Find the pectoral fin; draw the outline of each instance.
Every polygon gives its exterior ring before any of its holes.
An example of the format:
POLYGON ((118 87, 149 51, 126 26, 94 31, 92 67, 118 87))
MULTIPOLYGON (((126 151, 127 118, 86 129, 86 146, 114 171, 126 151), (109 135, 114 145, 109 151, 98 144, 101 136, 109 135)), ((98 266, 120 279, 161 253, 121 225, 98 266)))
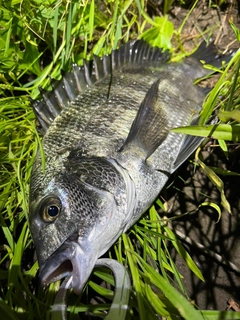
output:
POLYGON ((179 152, 178 156, 173 165, 172 168, 171 172, 174 172, 182 163, 188 159, 190 155, 194 152, 204 139, 205 138, 194 136, 186 135, 186 137, 185 137, 181 148, 179 152))
MULTIPOLYGON (((182 163, 188 159, 190 155, 194 152, 205 138, 198 136, 185 135, 181 148, 175 161, 172 168, 171 172, 174 172, 182 163)), ((190 124, 191 126, 196 125, 198 125, 199 121, 199 115, 192 120, 190 124)), ((207 123, 216 123, 217 119, 216 117, 211 117, 207 123)))
MULTIPOLYGON (((182 145, 180 149, 177 157, 174 163, 173 164, 171 172, 174 172, 182 163, 188 159, 191 154, 195 151, 204 139, 203 137, 187 135, 186 134, 183 140, 182 145)), ((190 125, 197 125, 199 121, 199 116, 197 116, 191 121, 190 125)))
POLYGON ((167 136, 169 131, 169 125, 168 121, 167 116, 164 111, 159 100, 158 93, 159 84, 160 80, 155 81, 151 87, 148 91, 140 106, 139 110, 133 122, 128 136, 123 146, 120 151, 136 147, 142 149, 146 160, 151 155, 159 146, 163 142, 167 136))

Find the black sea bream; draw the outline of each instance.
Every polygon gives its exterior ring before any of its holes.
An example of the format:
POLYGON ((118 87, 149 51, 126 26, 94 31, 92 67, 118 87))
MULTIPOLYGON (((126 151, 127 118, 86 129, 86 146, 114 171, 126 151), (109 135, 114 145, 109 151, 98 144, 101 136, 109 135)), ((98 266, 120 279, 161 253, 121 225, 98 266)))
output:
POLYGON ((30 197, 30 211, 29 218, 31 231, 36 248, 40 269, 40 278, 45 285, 71 273, 73 291, 79 293, 88 279, 98 258, 106 252, 122 233, 127 231, 149 207, 157 197, 171 174, 199 145, 201 138, 186 136, 170 132, 171 128, 193 124, 197 121, 206 92, 193 84, 194 79, 204 76, 209 72, 201 66, 199 58, 215 65, 222 64, 214 58, 216 54, 213 44, 206 48, 205 44, 201 44, 198 50, 191 56, 180 63, 169 63, 170 56, 169 52, 163 52, 158 48, 153 48, 143 41, 139 40, 127 44, 103 58, 95 57, 93 61, 81 67, 74 64, 72 72, 64 75, 62 81, 52 81, 53 92, 42 91, 43 101, 33 101, 33 108, 41 126, 41 130, 44 135, 42 142, 47 166, 43 172, 40 152, 37 154, 32 171, 30 197))

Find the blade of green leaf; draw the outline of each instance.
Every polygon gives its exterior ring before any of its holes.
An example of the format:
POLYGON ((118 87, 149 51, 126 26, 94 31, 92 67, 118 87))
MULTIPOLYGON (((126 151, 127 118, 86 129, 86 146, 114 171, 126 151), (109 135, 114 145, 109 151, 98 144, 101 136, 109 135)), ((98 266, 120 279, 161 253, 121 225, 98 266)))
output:
POLYGON ((0 307, 1 319, 12 320, 19 320, 19 318, 18 318, 16 313, 0 298, 0 307))
POLYGON ((158 288, 162 291, 167 298, 176 308, 182 317, 187 320, 202 320, 204 319, 202 315, 191 305, 189 301, 188 301, 171 285, 159 274, 149 265, 139 256, 135 256, 142 268, 146 270, 150 281, 158 288))
POLYGON ((220 139, 230 141, 240 142, 240 125, 222 124, 215 124, 217 125, 197 126, 190 126, 174 128, 170 131, 177 133, 180 133, 197 136, 204 137, 212 137, 216 139, 220 139))
POLYGON ((200 280, 205 281, 203 276, 201 272, 191 257, 181 244, 177 237, 176 236, 169 227, 165 226, 164 229, 169 237, 172 239, 172 243, 175 248, 180 256, 183 258, 187 265, 194 273, 200 280))
POLYGON ((218 177, 216 173, 212 170, 204 163, 199 159, 199 156, 200 148, 199 148, 196 153, 195 158, 196 156, 196 161, 204 171, 208 177, 217 188, 219 190, 221 197, 221 203, 224 208, 230 213, 231 213, 231 209, 230 205, 225 196, 224 189, 224 184, 222 180, 218 177))
POLYGON ((240 312, 232 311, 224 311, 208 310, 204 310, 202 311, 197 311, 200 313, 204 316, 204 319, 211 320, 240 320, 240 312))

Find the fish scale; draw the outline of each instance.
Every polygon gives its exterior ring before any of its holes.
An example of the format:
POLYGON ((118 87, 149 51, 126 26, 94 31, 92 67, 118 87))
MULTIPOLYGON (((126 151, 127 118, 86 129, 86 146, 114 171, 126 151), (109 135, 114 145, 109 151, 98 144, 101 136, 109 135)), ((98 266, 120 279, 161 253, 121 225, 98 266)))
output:
MULTIPOLYGON (((48 141, 53 141, 52 144, 62 149, 68 145, 81 145, 81 148, 88 151, 88 154, 98 154, 102 156, 108 156, 111 151, 113 145, 118 146, 118 139, 126 139, 132 123, 132 120, 136 115, 139 106, 147 91, 146 83, 152 84, 157 79, 163 79, 164 83, 160 84, 160 98, 164 103, 164 98, 167 94, 162 94, 161 87, 168 88, 171 86, 175 87, 179 81, 178 70, 175 70, 175 80, 171 80, 170 85, 169 73, 165 71, 161 74, 161 70, 155 73, 153 78, 152 71, 145 72, 145 78, 137 79, 135 73, 126 79, 123 77, 119 80, 119 74, 116 74, 111 84, 110 96, 108 100, 106 94, 99 97, 99 92, 102 88, 106 88, 109 78, 100 84, 96 83, 95 87, 77 97, 77 105, 69 106, 68 109, 63 111, 62 116, 56 124, 57 129, 52 130, 53 136, 48 135, 48 141), (77 114, 76 109, 80 105, 84 111, 84 117, 81 112, 77 114), (131 92, 130 97, 126 96, 128 88, 131 92), (56 141, 59 141, 60 146, 56 145, 56 141), (100 144, 102 149, 96 149, 100 144), (90 105, 89 100, 95 102, 90 105), (150 73, 147 78, 146 72, 150 73), (131 96, 134 96, 134 101, 131 96), (63 139, 67 136, 66 140, 63 139)), ((205 95, 199 91, 197 87, 188 94, 185 89, 187 83, 191 84, 190 80, 183 82, 182 87, 177 88, 176 92, 171 91, 171 100, 166 101, 165 109, 169 111, 168 118, 170 118, 170 114, 174 112, 171 108, 178 109, 177 101, 183 95, 187 96, 187 102, 190 108, 195 109, 196 114, 200 110, 201 104, 196 106, 196 96, 201 102, 205 95)), ((125 71, 128 76, 128 70, 126 67, 125 71)), ((186 118, 182 111, 182 118, 186 118)), ((139 68, 134 71, 139 73, 139 68)), ((175 125, 175 118, 173 116, 175 125)))
MULTIPOLYGON (((153 79, 151 71, 146 70, 145 79, 136 79, 136 75, 140 68, 136 68, 135 72, 127 79, 120 73, 115 76, 111 83, 110 96, 107 100, 107 89, 109 85, 110 78, 108 77, 102 82, 94 84, 95 86, 88 89, 77 97, 73 104, 70 104, 55 121, 55 127, 50 129, 46 139, 45 149, 53 150, 53 145, 56 148, 63 149, 68 145, 78 145, 81 138, 81 133, 86 134, 82 140, 85 144, 87 140, 86 136, 88 132, 92 135, 89 138, 92 146, 93 136, 96 133, 96 138, 105 136, 105 138, 113 143, 121 139, 126 139, 126 135, 130 128, 133 118, 136 114, 140 103, 144 97, 147 91, 146 83, 152 84, 157 78, 157 74, 153 79), (128 90, 131 90, 131 95, 127 96, 128 90), (98 94, 105 89, 105 94, 98 94), (124 110, 128 111, 129 113, 124 114, 124 110), (121 134, 125 131, 125 136, 121 134), (118 131, 115 129, 117 124, 118 131), (63 137, 67 136, 66 141, 63 137), (104 126, 101 131, 101 125, 104 126)), ((109 143, 105 148, 108 153, 109 147, 109 143)))
POLYGON ((46 164, 43 172, 41 154, 37 153, 32 172, 30 190, 29 222, 37 253, 40 269, 40 280, 45 285, 71 274, 71 285, 75 293, 80 293, 89 277, 99 257, 105 253, 121 234, 129 229, 149 207, 156 198, 171 174, 186 160, 202 141, 201 137, 192 137, 170 132, 173 127, 197 123, 202 104, 206 93, 192 83, 195 78, 206 75, 209 71, 204 69, 199 61, 201 59, 218 67, 222 60, 220 56, 216 61, 216 50, 212 44, 208 47, 203 43, 193 55, 180 63, 169 63, 170 54, 152 47, 142 40, 137 40, 124 45, 110 55, 100 58, 95 56, 92 62, 85 62, 82 68, 74 64, 72 73, 63 74, 63 79, 59 82, 52 80, 53 93, 42 90, 43 100, 33 102, 33 109, 40 124, 40 129, 44 136, 42 140, 46 164))

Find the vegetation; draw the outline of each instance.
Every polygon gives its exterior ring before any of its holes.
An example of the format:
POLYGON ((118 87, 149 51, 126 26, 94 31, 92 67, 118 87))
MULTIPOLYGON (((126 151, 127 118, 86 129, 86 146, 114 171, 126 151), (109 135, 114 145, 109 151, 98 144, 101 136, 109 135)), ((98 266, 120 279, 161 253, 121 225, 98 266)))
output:
MULTIPOLYGON (((50 310, 60 285, 57 281, 44 291, 38 288, 36 277, 38 265, 34 256, 34 247, 27 223, 28 209, 29 181, 34 157, 41 142, 41 138, 36 129, 35 117, 31 108, 29 98, 35 99, 39 97, 39 86, 50 90, 49 74, 58 80, 61 76, 61 70, 70 71, 72 62, 82 64, 83 59, 90 59, 93 54, 100 55, 109 53, 121 43, 140 36, 151 43, 172 51, 174 61, 190 53, 184 50, 183 37, 184 24, 191 14, 198 2, 165 0, 160 8, 161 15, 150 14, 145 0, 114 1, 108 0, 67 0, 0 0, 0 7, 0 226, 0 310, 2 318, 14 320, 29 319, 43 320, 50 319, 50 310), (184 5, 188 2, 189 14, 177 30, 167 14, 173 5, 184 5)), ((182 278, 171 257, 168 244, 171 242, 176 251, 185 261, 187 265, 198 278, 204 280, 200 270, 170 228, 169 219, 162 219, 158 211, 165 212, 167 204, 158 199, 145 216, 126 234, 121 237, 109 252, 109 256, 116 257, 124 265, 128 266, 133 285, 127 319, 158 320, 160 316, 171 319, 217 319, 240 319, 240 313, 212 311, 199 311, 190 301, 182 282, 182 278)), ((206 101, 199 128, 180 129, 192 134, 199 134, 205 137, 212 136, 218 139, 221 147, 227 153, 227 140, 239 142, 240 137, 239 114, 239 100, 240 80, 239 76, 240 52, 238 52, 221 74, 220 78, 206 101), (220 111, 221 124, 214 126, 202 126, 217 107, 220 111)), ((111 304, 92 304, 80 302, 80 298, 73 295, 69 301, 69 319, 79 319, 78 312, 90 311, 103 317, 111 304)), ((196 164, 202 167, 208 176, 217 186, 221 195, 221 204, 211 202, 199 204, 212 206, 221 217, 222 205, 230 212, 230 206, 225 196, 223 183, 214 169, 207 167, 202 161, 198 149, 196 164)), ((106 290, 90 279, 85 296, 92 289, 108 301, 112 299, 114 287, 106 290)), ((114 278, 105 270, 95 270, 95 276, 112 284, 114 278)), ((218 7, 227 1, 208 1, 208 5, 218 7)), ((239 42, 239 31, 232 22, 232 28, 239 42)), ((212 29, 204 33, 206 38, 210 38, 212 29)), ((201 38, 201 34, 192 36, 194 41, 201 38)))

